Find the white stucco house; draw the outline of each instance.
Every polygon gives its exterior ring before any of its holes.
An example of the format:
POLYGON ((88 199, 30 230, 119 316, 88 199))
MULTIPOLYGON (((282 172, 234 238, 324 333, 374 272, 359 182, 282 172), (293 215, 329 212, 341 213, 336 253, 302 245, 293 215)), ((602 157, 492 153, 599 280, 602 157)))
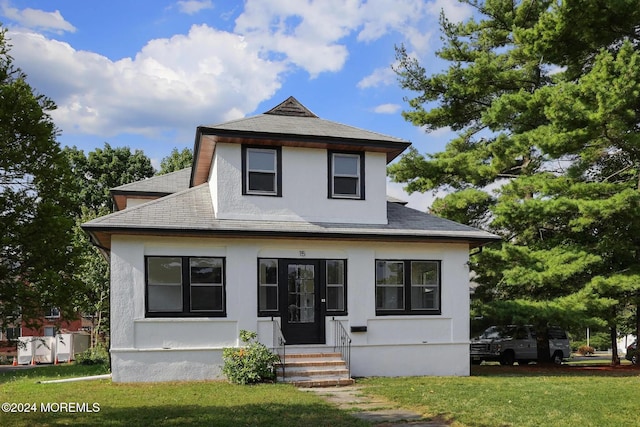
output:
POLYGON ((333 349, 338 331, 344 330, 351 340, 350 367, 352 376, 468 375, 470 371, 469 346, 469 251, 497 239, 495 235, 411 209, 386 196, 386 165, 411 145, 407 141, 321 119, 292 97, 264 114, 196 129, 193 167, 112 189, 117 211, 84 224, 83 228, 111 260, 111 339, 112 375, 115 382, 209 379, 221 378, 222 348, 239 345, 239 330, 257 331, 259 340, 271 348, 282 334, 287 354, 333 349))

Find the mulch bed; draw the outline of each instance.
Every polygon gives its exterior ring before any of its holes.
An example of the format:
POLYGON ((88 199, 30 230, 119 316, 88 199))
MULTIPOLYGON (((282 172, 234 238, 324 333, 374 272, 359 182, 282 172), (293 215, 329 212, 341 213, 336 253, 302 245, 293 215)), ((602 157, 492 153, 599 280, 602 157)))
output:
POLYGON ((517 365, 511 366, 491 365, 471 366, 471 375, 476 376, 513 375, 529 376, 542 375, 591 375, 614 376, 635 376, 640 375, 640 366, 627 364, 619 365, 603 364, 581 365, 570 365, 566 364, 560 365, 544 365, 531 364, 522 366, 517 365))

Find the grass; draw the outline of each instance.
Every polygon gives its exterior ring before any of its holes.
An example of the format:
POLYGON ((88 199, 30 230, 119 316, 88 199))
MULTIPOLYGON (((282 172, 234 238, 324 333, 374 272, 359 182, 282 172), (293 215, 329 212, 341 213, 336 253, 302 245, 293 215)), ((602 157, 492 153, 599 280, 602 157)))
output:
MULTIPOLYGON (((313 393, 305 393, 285 384, 266 384, 254 386, 239 386, 221 382, 182 382, 135 384, 114 384, 109 380, 52 384, 38 384, 42 380, 104 373, 104 368, 97 366, 77 366, 72 364, 28 369, 12 372, 0 372, 0 388, 4 402, 37 404, 38 413, 0 414, 0 425, 24 426, 41 425, 101 425, 120 426, 153 425, 168 426, 197 425, 220 426, 364 426, 369 424, 352 417, 348 411, 340 410, 324 401, 313 393), (41 413, 39 405, 44 402, 99 403, 100 412, 80 413, 58 412, 41 413)), ((605 366, 585 368, 573 366, 554 367, 481 365, 472 367, 472 377, 428 377, 370 378, 358 380, 362 393, 382 397, 399 406, 412 409, 428 418, 445 421, 455 426, 491 427, 496 426, 605 426, 633 425, 640 410, 640 400, 635 397, 640 384, 640 369, 625 367, 612 369, 605 366)))
POLYGON ((454 426, 582 426, 608 426, 633 425, 640 410, 640 401, 636 397, 636 391, 640 385, 640 371, 633 369, 601 370, 566 367, 556 368, 482 366, 473 368, 471 377, 372 378, 360 381, 367 393, 381 396, 404 407, 413 409, 427 417, 446 420, 454 426))
POLYGON ((0 384, 3 402, 36 404, 37 413, 0 413, 0 425, 22 426, 45 425, 174 426, 284 426, 344 426, 353 427, 369 425, 337 409, 313 394, 301 392, 289 385, 279 384, 267 384, 252 386, 239 386, 221 382, 186 382, 131 384, 115 384, 108 380, 51 384, 40 384, 36 381, 84 375, 96 375, 104 373, 104 368, 71 365, 49 366, 17 371, 0 373, 0 384), (69 402, 87 403, 92 409, 95 402, 99 405, 99 412, 72 413, 60 411, 43 413, 40 405, 44 402, 60 403, 69 402))

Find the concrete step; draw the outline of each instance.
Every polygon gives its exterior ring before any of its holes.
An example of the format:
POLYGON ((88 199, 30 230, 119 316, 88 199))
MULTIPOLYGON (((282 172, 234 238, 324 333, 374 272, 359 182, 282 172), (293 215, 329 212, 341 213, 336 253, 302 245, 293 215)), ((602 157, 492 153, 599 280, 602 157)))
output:
POLYGON ((299 387, 324 387, 350 385, 355 382, 349 377, 349 371, 344 360, 339 353, 293 353, 287 354, 284 364, 277 364, 277 370, 278 380, 284 382, 293 384, 299 387))

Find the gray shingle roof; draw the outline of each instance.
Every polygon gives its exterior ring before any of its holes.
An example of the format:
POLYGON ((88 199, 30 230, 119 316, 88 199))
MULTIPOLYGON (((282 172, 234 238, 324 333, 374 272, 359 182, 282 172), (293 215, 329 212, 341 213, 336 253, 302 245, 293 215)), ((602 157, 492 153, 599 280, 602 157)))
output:
POLYGON ((298 137, 303 136, 318 138, 319 137, 340 139, 359 140, 368 142, 409 144, 409 142, 402 139, 326 120, 316 117, 275 115, 271 114, 261 114, 259 115, 214 125, 200 127, 214 132, 215 131, 253 132, 262 134, 289 135, 298 137))
POLYGON ((333 238, 409 238, 423 240, 459 240, 483 243, 499 238, 487 232, 412 209, 396 203, 387 203, 388 224, 380 225, 363 224, 317 223, 298 221, 237 220, 215 219, 208 182, 187 190, 105 216, 93 220, 82 225, 86 231, 120 232, 137 233, 143 234, 161 231, 176 233, 188 233, 250 235, 275 235, 295 237, 311 236, 333 238))
POLYGON ((369 142, 408 144, 408 141, 398 138, 322 119, 317 116, 309 110, 296 99, 291 96, 280 104, 263 114, 209 126, 200 127, 213 132, 218 131, 251 132, 266 134, 286 135, 298 137, 315 137, 360 140, 369 142))
POLYGON ((157 175, 150 178, 119 186, 110 190, 120 192, 162 193, 165 194, 172 194, 189 188, 189 183, 191 175, 191 167, 163 175, 157 175))

